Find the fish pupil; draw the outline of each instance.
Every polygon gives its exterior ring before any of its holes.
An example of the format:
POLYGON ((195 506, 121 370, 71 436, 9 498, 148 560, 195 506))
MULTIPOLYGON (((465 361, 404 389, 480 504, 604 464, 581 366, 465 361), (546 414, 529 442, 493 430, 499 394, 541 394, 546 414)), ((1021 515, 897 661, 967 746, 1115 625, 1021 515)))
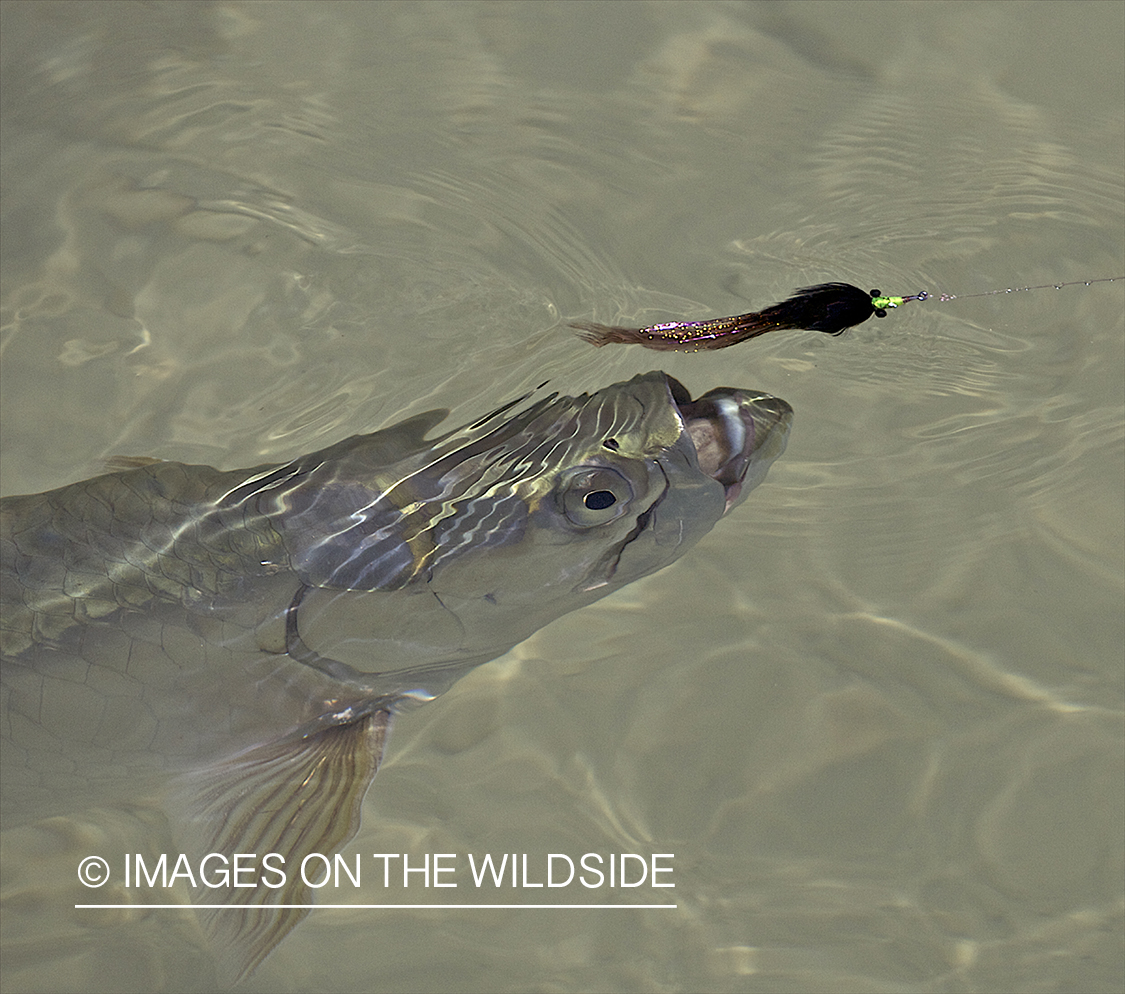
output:
POLYGON ((587 508, 591 510, 603 510, 612 506, 616 501, 616 497, 611 491, 605 490, 598 490, 587 494, 584 498, 584 503, 587 508))

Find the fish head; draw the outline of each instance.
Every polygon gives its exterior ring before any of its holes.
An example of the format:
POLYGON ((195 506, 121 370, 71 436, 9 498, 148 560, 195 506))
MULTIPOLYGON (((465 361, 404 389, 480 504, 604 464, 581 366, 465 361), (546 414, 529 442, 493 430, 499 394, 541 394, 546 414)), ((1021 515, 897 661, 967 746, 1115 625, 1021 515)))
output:
POLYGON ((663 372, 651 372, 576 398, 551 395, 518 410, 519 400, 447 435, 400 445, 394 464, 376 468, 363 443, 319 463, 333 478, 314 485, 315 470, 289 495, 283 528, 296 572, 307 586, 299 622, 311 648, 365 672, 387 674, 387 691, 426 700, 447 687, 466 666, 496 657, 552 620, 674 562, 756 487, 785 446, 793 412, 785 401, 754 390, 716 388, 693 400, 687 388, 663 372))
MULTIPOLYGON (((322 460, 334 473, 332 485, 303 486, 316 500, 286 525, 296 569, 310 591, 302 625, 316 636, 316 650, 364 671, 413 671, 438 659, 441 669, 454 658, 474 662, 495 657, 550 621, 676 561, 765 478, 767 468, 783 452, 794 412, 785 401, 754 390, 717 388, 693 400, 686 386, 662 372, 649 372, 585 396, 544 398, 518 411, 510 404, 470 425, 428 441, 419 441, 381 475, 377 489, 364 477, 362 445, 342 460, 322 460), (353 506, 357 489, 377 497, 360 499, 363 512, 316 517, 311 511, 345 495, 353 506), (332 591, 375 594, 341 615, 350 598, 332 591)), ((423 700, 437 692, 434 680, 426 680, 423 700)))
MULTIPOLYGON (((520 540, 521 558, 496 556, 496 569, 474 570, 478 587, 487 572, 497 579, 502 572, 508 589, 522 589, 532 582, 560 597, 582 601, 602 595, 665 567, 685 553, 760 482, 785 446, 793 412, 784 401, 755 391, 717 388, 694 400, 679 380, 655 371, 582 397, 567 398, 550 414, 554 419, 533 449, 538 457, 520 460, 525 476, 512 487, 529 511, 520 540)), ((435 570, 434 581, 448 585, 454 573, 435 570)), ((465 556, 462 563, 467 570, 473 560, 465 556)))

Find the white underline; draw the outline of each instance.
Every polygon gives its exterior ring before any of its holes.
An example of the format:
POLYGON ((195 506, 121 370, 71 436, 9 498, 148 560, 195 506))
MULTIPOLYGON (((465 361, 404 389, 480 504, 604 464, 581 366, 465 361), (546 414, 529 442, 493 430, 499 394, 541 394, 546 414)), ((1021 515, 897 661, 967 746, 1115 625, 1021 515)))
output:
POLYGON ((431 910, 454 909, 678 909, 677 904, 457 904, 440 904, 75 904, 74 909, 115 909, 126 908, 149 909, 242 909, 261 910, 273 908, 282 909, 427 909, 431 910))

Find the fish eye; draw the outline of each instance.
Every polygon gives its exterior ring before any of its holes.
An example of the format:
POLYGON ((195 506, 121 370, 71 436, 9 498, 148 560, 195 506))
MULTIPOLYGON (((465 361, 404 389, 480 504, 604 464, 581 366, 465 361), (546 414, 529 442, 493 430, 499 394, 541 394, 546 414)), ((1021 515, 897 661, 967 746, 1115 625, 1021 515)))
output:
POLYGON ((633 496, 633 489, 628 479, 615 469, 602 466, 588 466, 574 469, 564 476, 558 493, 562 511, 571 523, 582 528, 590 528, 610 522, 624 514, 633 496))
POLYGON ((616 439, 612 438, 603 439, 603 447, 612 451, 618 451, 620 447, 616 439))

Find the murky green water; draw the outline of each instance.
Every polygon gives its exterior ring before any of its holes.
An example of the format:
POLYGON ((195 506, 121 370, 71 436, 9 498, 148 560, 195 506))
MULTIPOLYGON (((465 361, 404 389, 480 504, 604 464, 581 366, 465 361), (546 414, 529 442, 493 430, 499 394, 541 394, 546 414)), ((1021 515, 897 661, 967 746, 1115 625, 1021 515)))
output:
MULTIPOLYGON (((674 890, 515 889, 512 901, 674 901, 675 910, 317 910, 246 985, 248 990, 1111 991, 1123 988, 1125 639, 1125 288, 1119 283, 912 305, 837 339, 793 331, 701 356, 586 348, 566 328, 567 320, 648 321, 743 312, 815 281, 958 293, 1125 274, 1125 9, 1118 3, 917 4, 3 4, 0 485, 4 494, 42 490, 96 473, 109 455, 146 455, 232 467, 283 458, 438 405, 469 418, 547 379, 562 392, 593 389, 659 367, 698 392, 719 384, 759 387, 787 399, 798 413, 788 451, 751 499, 673 568, 555 624, 398 724, 350 853, 528 853, 533 874, 549 853, 675 853, 674 890)), ((209 990, 215 978, 190 913, 79 911, 78 859, 162 849, 164 822, 144 806, 19 828, 4 837, 2 982, 4 990, 209 990)), ((451 903, 481 899, 462 872, 458 889, 326 888, 321 901, 451 903)), ((142 899, 186 901, 180 890, 142 899)))

